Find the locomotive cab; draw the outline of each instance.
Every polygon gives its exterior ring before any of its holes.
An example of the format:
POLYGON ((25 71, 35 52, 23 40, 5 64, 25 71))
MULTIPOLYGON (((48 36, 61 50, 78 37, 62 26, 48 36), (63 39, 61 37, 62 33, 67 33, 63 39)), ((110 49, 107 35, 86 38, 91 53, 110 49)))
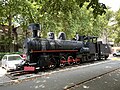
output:
POLYGON ((98 51, 97 38, 99 37, 93 36, 86 36, 85 38, 84 36, 84 41, 85 47, 89 48, 89 54, 85 57, 89 60, 87 61, 97 60, 98 58, 98 51))

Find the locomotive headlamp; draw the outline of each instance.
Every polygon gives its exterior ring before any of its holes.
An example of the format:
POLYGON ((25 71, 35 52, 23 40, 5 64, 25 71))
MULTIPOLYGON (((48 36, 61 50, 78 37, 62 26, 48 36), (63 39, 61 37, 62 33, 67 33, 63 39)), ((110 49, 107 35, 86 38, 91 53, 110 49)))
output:
POLYGON ((31 23, 28 27, 28 29, 32 31, 33 33, 33 37, 38 37, 38 30, 42 30, 41 29, 39 24, 31 23))

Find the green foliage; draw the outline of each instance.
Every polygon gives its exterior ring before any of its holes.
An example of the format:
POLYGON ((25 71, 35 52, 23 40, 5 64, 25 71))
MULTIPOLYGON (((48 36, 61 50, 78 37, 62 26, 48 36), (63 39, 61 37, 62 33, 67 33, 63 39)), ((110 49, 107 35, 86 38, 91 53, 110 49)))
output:
POLYGON ((95 18, 97 15, 103 15, 101 14, 105 13, 106 6, 102 3, 99 3, 98 0, 44 0, 46 1, 40 0, 43 4, 44 1, 43 8, 42 6, 41 11, 42 13, 46 13, 46 12, 50 14, 57 14, 59 12, 63 12, 65 14, 70 11, 71 13, 74 9, 74 6, 77 5, 79 6, 80 9, 86 2, 89 3, 86 8, 89 9, 89 8, 93 8, 93 13, 95 18))
POLYGON ((115 41, 117 43, 120 43, 120 8, 116 13, 115 18, 117 23, 115 27, 116 34, 117 38, 116 36, 115 41))
POLYGON ((66 33, 68 39, 69 39, 73 38, 75 33, 77 32, 81 35, 88 35, 101 36, 104 29, 107 28, 108 28, 108 24, 109 20, 110 19, 112 14, 109 11, 104 11, 106 10, 106 6, 104 4, 100 3, 98 3, 98 0, 4 0, 0 1, 0 24, 2 24, 9 25, 10 27, 16 23, 20 24, 20 27, 24 30, 23 35, 18 38, 18 42, 22 42, 25 37, 26 39, 27 35, 27 26, 31 23, 40 23, 42 28, 42 37, 46 37, 48 31, 52 31, 56 33, 54 34, 58 34, 58 32, 63 31, 66 33), (106 12, 106 14, 102 14, 105 13, 106 12))

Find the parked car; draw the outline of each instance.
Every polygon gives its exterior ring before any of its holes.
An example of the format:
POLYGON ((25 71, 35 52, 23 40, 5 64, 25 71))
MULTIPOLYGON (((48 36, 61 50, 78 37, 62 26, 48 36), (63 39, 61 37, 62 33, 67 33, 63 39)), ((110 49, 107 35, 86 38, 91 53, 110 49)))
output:
POLYGON ((13 54, 9 55, 4 55, 1 61, 2 61, 2 62, 1 66, 7 70, 7 71, 16 70, 17 70, 19 65, 23 64, 24 62, 23 58, 19 55, 17 54, 13 54))
POLYGON ((120 51, 117 51, 113 53, 113 56, 120 56, 120 51))

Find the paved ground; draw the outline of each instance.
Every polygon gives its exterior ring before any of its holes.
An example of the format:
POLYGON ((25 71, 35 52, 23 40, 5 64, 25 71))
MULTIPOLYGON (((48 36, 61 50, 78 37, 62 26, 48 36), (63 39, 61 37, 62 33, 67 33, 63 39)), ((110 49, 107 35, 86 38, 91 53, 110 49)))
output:
POLYGON ((11 79, 5 76, 5 74, 8 72, 6 70, 0 67, 0 84, 4 83, 2 82, 7 82, 11 80, 11 79))
POLYGON ((120 69, 118 70, 117 70, 113 72, 107 74, 101 77, 99 77, 95 79, 85 83, 78 85, 77 85, 69 90, 120 90, 120 69))
POLYGON ((0 77, 2 77, 5 73, 6 75, 6 70, 0 67, 0 77))
MULTIPOLYGON (((80 66, 73 68, 69 68, 71 69, 64 70, 57 72, 49 74, 46 74, 46 76, 35 78, 37 79, 32 78, 27 81, 25 81, 15 80, 15 83, 14 83, 10 85, 6 85, 6 84, 0 86, 0 90, 35 90, 33 89, 38 90, 62 90, 75 85, 81 83, 85 82, 91 79, 91 78, 95 78, 97 84, 97 79, 94 77, 98 77, 98 79, 100 78, 99 75, 106 74, 104 73, 111 72, 113 70, 120 68, 120 61, 116 60, 107 60, 109 61, 102 62, 95 64, 88 65, 84 66, 80 66)), ((92 90, 110 90, 110 89, 107 89, 102 88, 103 86, 107 88, 106 86, 108 86, 105 84, 100 84, 100 82, 98 82, 99 87, 102 87, 99 89, 95 87, 94 88, 96 89, 89 89, 92 90)), ((93 85, 93 87, 95 83, 91 82, 93 83, 87 83, 91 85, 91 86, 86 85, 82 86, 83 87, 85 87, 82 89, 87 89, 91 87, 93 85)), ((114 82, 110 84, 108 84, 109 86, 113 86, 114 82)), ((76 88, 77 90, 81 90, 81 87, 78 88, 76 88)), ((105 83, 104 79, 103 77, 103 82, 101 79, 101 82, 105 83)), ((114 80, 114 81, 116 80, 117 81, 116 77, 114 80)), ((117 84, 116 87, 114 86, 115 87, 113 88, 117 88, 117 84)), ((111 90, 117 90, 115 89, 111 89, 111 90)), ((107 73, 105 76, 107 77, 107 73)), ((119 78, 120 78, 119 74, 118 77, 119 78)), ((115 77, 114 75, 112 76, 115 77)), ((109 82, 108 80, 107 82, 109 82)))

